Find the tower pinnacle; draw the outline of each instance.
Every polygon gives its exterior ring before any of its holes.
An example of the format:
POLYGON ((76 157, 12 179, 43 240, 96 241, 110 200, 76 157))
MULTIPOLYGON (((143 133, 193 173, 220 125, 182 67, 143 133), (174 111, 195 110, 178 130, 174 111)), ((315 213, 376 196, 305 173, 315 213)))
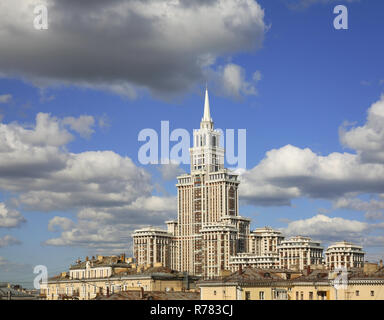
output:
POLYGON ((208 128, 212 129, 213 127, 213 122, 210 114, 210 110, 209 99, 208 90, 206 86, 205 94, 204 113, 201 123, 201 128, 208 128))
POLYGON ((205 95, 204 112, 203 121, 207 121, 211 122, 212 120, 210 114, 209 98, 208 91, 208 90, 206 86, 205 95))

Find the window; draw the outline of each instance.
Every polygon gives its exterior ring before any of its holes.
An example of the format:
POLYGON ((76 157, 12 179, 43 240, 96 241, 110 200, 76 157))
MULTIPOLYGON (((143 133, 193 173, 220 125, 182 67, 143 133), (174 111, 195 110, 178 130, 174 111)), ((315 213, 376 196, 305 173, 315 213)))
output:
POLYGON ((245 293, 245 300, 250 300, 250 293, 251 292, 247 291, 245 293))
POLYGON ((215 289, 213 293, 215 296, 217 293, 215 289))
POLYGON ((374 291, 371 291, 370 294, 372 296, 374 296, 374 291))
POLYGON ((305 293, 301 292, 301 300, 304 300, 304 294, 305 293))
POLYGON ((259 300, 264 300, 264 291, 260 291, 259 294, 259 300))
POLYGON ((313 292, 309 292, 309 300, 313 300, 313 292))
POLYGON ((299 292, 296 292, 296 300, 299 300, 299 292))
POLYGON ((359 290, 356 290, 356 296, 359 296, 360 294, 359 290))

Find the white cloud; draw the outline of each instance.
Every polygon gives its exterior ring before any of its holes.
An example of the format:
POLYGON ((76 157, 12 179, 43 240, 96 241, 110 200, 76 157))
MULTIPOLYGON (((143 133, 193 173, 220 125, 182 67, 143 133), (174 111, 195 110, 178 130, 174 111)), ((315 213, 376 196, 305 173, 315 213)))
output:
POLYGON ((384 164, 381 159, 384 148, 384 102, 382 98, 370 108, 367 122, 364 126, 341 131, 342 140, 357 149, 357 154, 335 152, 325 156, 319 155, 308 148, 299 148, 291 145, 287 145, 279 149, 273 149, 267 152, 265 158, 256 166, 241 175, 240 196, 245 203, 259 205, 289 205, 292 199, 302 197, 328 199, 332 200, 343 197, 348 197, 352 194, 384 194, 384 164))
POLYGON ((57 230, 57 227, 64 231, 68 230, 74 227, 75 225, 73 221, 68 218, 56 216, 50 220, 48 226, 48 230, 53 232, 57 230))
MULTIPOLYGON (((13 203, 31 211, 77 211, 77 221, 64 217, 56 216, 48 223, 48 230, 55 232, 60 232, 60 236, 45 242, 50 245, 62 245, 87 246, 95 249, 108 247, 112 250, 121 248, 122 244, 129 245, 130 241, 129 235, 132 230, 145 224, 159 224, 176 214, 176 199, 172 197, 164 197, 151 195, 154 189, 150 175, 145 169, 137 167, 130 158, 121 156, 111 151, 98 151, 75 153, 68 152, 64 145, 72 139, 62 120, 45 114, 37 114, 35 126, 23 126, 17 123, 7 124, 0 124, 0 144, 0 190, 9 192, 14 196, 13 203), (57 140, 52 139, 53 135, 57 140)), ((22 219, 21 214, 0 206, 0 221, 6 226, 16 226, 22 219)))
POLYGON ((351 198, 344 197, 337 199, 334 203, 334 208, 341 208, 365 212, 365 218, 369 220, 377 220, 384 219, 384 201, 376 199, 371 199, 368 201, 364 201, 358 198, 351 198))
POLYGON ((22 223, 26 221, 24 217, 20 214, 20 212, 16 210, 10 209, 3 203, 0 202, 0 228, 11 228, 20 226, 22 223))
POLYGON ((0 104, 4 104, 10 102, 12 99, 12 95, 8 94, 3 94, 5 95, 0 95, 0 104))
POLYGON ((40 88, 62 85, 74 85, 101 90, 106 90, 131 98, 136 96, 138 90, 147 89, 156 94, 164 95, 182 92, 204 79, 204 69, 213 65, 218 58, 227 58, 233 54, 259 48, 263 40, 265 27, 264 22, 264 12, 255 0, 208 0, 202 1, 176 0, 130 0, 92 1, 92 6, 87 5, 88 1, 68 0, 47 0, 49 16, 49 28, 46 32, 34 30, 32 23, 35 17, 33 11, 34 6, 43 2, 39 0, 14 0, 2 2, 0 6, 0 42, 8 44, 0 51, 0 73, 8 77, 19 77, 28 80, 40 88), (18 52, 29 52, 28 56, 20 60, 18 52))
POLYGON ((176 179, 176 177, 186 172, 180 167, 181 166, 177 163, 172 163, 172 162, 168 164, 163 164, 158 167, 158 169, 160 172, 162 176, 163 180, 168 181, 175 179, 176 179))
POLYGON ((95 131, 91 128, 94 126, 95 122, 94 118, 91 116, 85 115, 81 116, 77 118, 71 117, 66 117, 62 120, 63 124, 67 125, 74 131, 78 133, 84 138, 90 138, 90 137, 94 132, 95 131))
POLYGON ((350 128, 340 127, 340 139, 343 144, 357 151, 363 162, 384 163, 384 94, 380 100, 373 104, 368 110, 368 115, 366 123, 362 126, 350 128))
MULTIPOLYGON (((356 242, 362 244, 363 242, 367 245, 371 245, 379 240, 381 236, 367 236, 368 233, 376 229, 382 229, 384 226, 381 224, 370 224, 356 220, 351 220, 338 217, 330 217, 320 214, 307 219, 303 219, 290 222, 287 227, 282 229, 283 233, 286 235, 296 235, 309 236, 315 239, 326 241, 328 242, 344 240, 356 242)), ((384 242, 380 245, 384 247, 384 242)))
POLYGON ((261 80, 262 76, 260 71, 255 71, 252 76, 251 80, 247 80, 246 76, 246 72, 244 68, 239 65, 232 63, 228 63, 228 64, 221 66, 216 70, 212 69, 208 69, 206 72, 210 83, 210 87, 211 87, 220 95, 237 98, 248 95, 258 95, 257 87, 257 83, 261 80))
POLYGON ((0 238, 0 248, 7 247, 13 245, 18 245, 22 242, 12 236, 10 235, 5 235, 4 237, 0 238))

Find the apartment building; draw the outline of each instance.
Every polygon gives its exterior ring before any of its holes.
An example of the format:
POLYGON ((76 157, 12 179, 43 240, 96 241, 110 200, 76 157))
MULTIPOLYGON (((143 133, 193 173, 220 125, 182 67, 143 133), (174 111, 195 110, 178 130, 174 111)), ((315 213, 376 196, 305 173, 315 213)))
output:
POLYGON ((195 283, 199 278, 190 276, 184 273, 176 272, 158 265, 154 267, 138 267, 130 258, 126 259, 123 255, 119 257, 115 256, 99 256, 93 259, 87 259, 84 261, 78 261, 70 267, 69 272, 63 272, 56 276, 49 278, 47 282, 40 285, 40 297, 49 300, 87 300, 94 299, 101 296, 108 296, 114 293, 123 292, 138 291, 142 290, 148 292, 169 292, 194 291, 195 283))
POLYGON ((286 269, 294 269, 303 270, 307 267, 311 265, 319 265, 323 264, 323 247, 321 247, 320 242, 314 241, 310 237, 296 236, 291 238, 283 240, 281 242, 277 247, 278 252, 279 256, 279 267, 286 269))
POLYGON ((279 269, 258 269, 248 268, 237 271, 228 276, 214 279, 198 281, 197 285, 200 289, 201 300, 384 300, 384 270, 381 263, 381 267, 372 272, 367 273, 357 269, 348 272, 344 286, 337 287, 338 278, 338 274, 325 269, 320 269, 312 270, 308 268, 302 271, 298 271, 279 269))
POLYGON ((328 269, 341 268, 341 267, 352 268, 364 268, 364 256, 365 254, 362 247, 349 242, 342 241, 334 243, 328 247, 325 253, 326 259, 326 264, 328 269))

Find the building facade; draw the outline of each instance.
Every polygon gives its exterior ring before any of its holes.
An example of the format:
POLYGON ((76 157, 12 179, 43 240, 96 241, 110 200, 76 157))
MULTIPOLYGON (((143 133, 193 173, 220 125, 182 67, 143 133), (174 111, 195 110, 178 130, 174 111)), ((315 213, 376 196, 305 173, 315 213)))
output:
POLYGON ((344 286, 336 286, 338 273, 327 270, 312 270, 298 271, 279 269, 261 269, 247 268, 236 272, 228 276, 222 278, 199 281, 197 285, 200 288, 201 300, 384 300, 384 270, 381 264, 377 271, 366 273, 356 269, 348 272, 347 280, 344 286))
POLYGON ((50 278, 47 281, 40 284, 40 298, 48 300, 88 300, 103 296, 108 296, 118 292, 128 292, 142 290, 146 292, 169 292, 194 291, 196 278, 185 273, 175 272, 170 269, 159 266, 152 267, 144 266, 139 267, 134 263, 132 258, 127 258, 123 255, 119 256, 99 256, 83 261, 78 260, 75 264, 70 266, 69 271, 50 278))
POLYGON ((166 231, 157 228, 149 227, 135 231, 133 236, 134 242, 134 256, 138 265, 145 265, 152 266, 158 263, 164 266, 171 266, 172 262, 171 247, 172 235, 166 231))
POLYGON ((214 129, 213 123, 210 113, 208 90, 205 94, 204 112, 199 129, 193 131, 193 147, 189 149, 191 162, 190 173, 177 177, 177 220, 167 221, 167 231, 163 231, 161 238, 159 229, 151 233, 144 229, 136 230, 133 235, 134 243, 134 256, 139 264, 151 264, 155 262, 161 262, 166 266, 179 271, 184 271, 194 275, 209 277, 219 276, 221 270, 228 270, 230 257, 240 252, 248 252, 250 220, 239 216, 238 186, 240 182, 237 175, 224 167, 224 149, 220 144, 221 132, 214 129), (169 256, 160 258, 153 252, 155 248, 169 256), (156 247, 154 241, 160 238, 164 240, 156 247))
POLYGON ((342 242, 337 242, 329 246, 325 252, 327 268, 331 270, 335 268, 340 268, 344 267, 349 268, 364 268, 364 257, 365 253, 363 251, 363 247, 355 245, 349 242, 341 241, 342 242))
MULTIPOLYGON (((187 272, 192 275, 212 278, 222 275, 224 271, 234 271, 244 267, 265 268, 279 268, 303 270, 309 266, 318 265, 323 265, 323 249, 318 242, 306 237, 298 236, 284 240, 282 233, 269 227, 259 228, 250 232, 250 219, 239 216, 239 197, 238 190, 240 182, 237 174, 224 167, 224 149, 221 145, 221 132, 214 129, 214 124, 211 117, 208 90, 205 94, 204 111, 199 129, 193 131, 193 145, 190 149, 190 173, 184 174, 177 177, 177 219, 166 221, 167 230, 152 227, 136 230, 133 234, 133 253, 138 266, 151 266, 158 264, 182 272, 187 272)), ((362 267, 358 262, 360 257, 355 246, 351 264, 362 267)), ((329 255, 331 260, 337 257, 335 249, 330 248, 329 255)), ((347 254, 342 259, 349 259, 347 254)))
POLYGON ((323 247, 321 247, 320 242, 314 241, 307 237, 300 236, 296 236, 289 239, 283 240, 277 247, 278 252, 279 256, 279 268, 292 269, 303 270, 307 267, 313 265, 319 265, 323 264, 323 247))

